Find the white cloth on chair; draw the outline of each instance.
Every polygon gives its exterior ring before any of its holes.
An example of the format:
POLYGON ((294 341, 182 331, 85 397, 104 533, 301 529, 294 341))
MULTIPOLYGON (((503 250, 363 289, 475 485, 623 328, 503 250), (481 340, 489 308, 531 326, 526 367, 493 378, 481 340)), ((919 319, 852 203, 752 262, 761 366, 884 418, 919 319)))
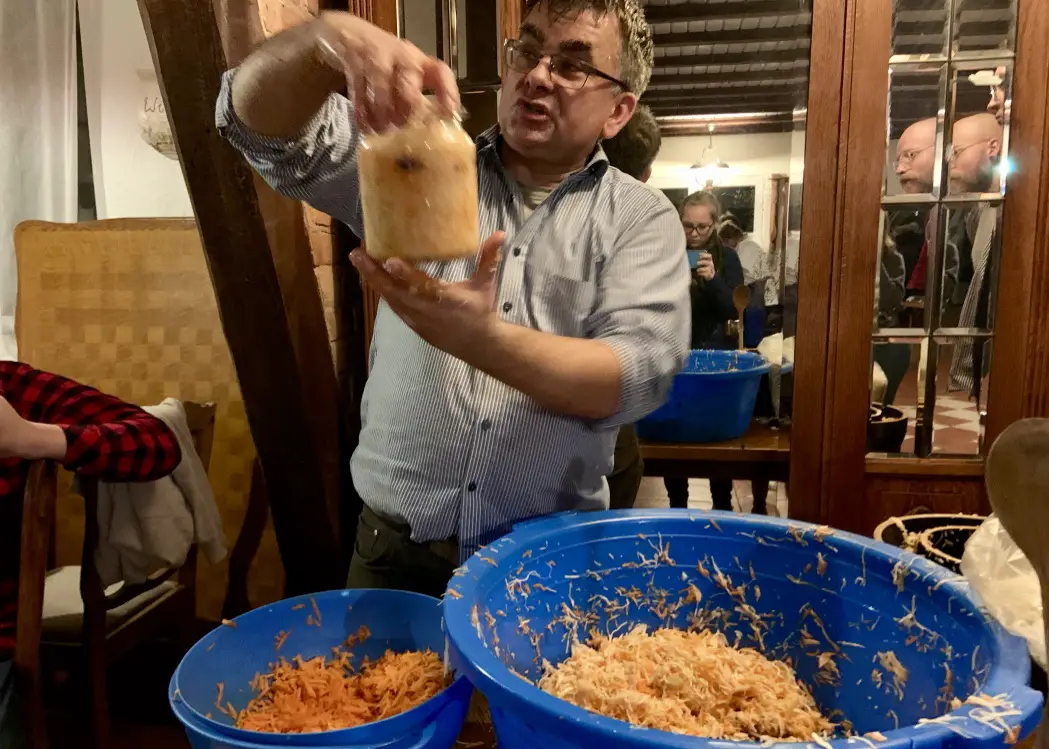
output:
POLYGON ((99 482, 98 493, 99 544, 95 560, 103 587, 122 581, 131 584, 141 583, 159 569, 182 566, 192 544, 196 543, 209 562, 216 563, 225 558, 226 550, 222 523, 206 471, 195 449, 182 403, 170 397, 157 406, 143 409, 164 422, 176 436, 183 457, 171 476, 150 482, 99 482))

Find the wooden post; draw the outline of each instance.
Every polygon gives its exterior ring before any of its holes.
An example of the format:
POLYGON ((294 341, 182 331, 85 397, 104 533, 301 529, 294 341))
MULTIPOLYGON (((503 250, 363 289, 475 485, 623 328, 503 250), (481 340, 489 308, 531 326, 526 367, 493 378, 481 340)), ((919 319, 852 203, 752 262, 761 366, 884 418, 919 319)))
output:
POLYGON ((302 215, 267 227, 263 211, 277 208, 279 199, 265 188, 240 155, 221 138, 214 125, 214 108, 221 76, 228 64, 210 0, 137 0, 202 239, 224 329, 237 372, 252 433, 264 473, 289 595, 342 586, 344 580, 337 539, 339 477, 331 469, 339 466, 337 387, 302 215))

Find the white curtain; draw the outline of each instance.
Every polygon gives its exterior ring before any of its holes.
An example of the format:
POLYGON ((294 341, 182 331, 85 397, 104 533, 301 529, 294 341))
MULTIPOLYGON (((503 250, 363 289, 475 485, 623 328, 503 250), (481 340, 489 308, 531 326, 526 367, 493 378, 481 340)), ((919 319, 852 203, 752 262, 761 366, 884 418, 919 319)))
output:
POLYGON ((34 219, 68 222, 77 220, 77 94, 75 40, 75 0, 0 0, 0 359, 15 359, 14 322, 17 283, 13 241, 14 227, 23 220, 34 219))

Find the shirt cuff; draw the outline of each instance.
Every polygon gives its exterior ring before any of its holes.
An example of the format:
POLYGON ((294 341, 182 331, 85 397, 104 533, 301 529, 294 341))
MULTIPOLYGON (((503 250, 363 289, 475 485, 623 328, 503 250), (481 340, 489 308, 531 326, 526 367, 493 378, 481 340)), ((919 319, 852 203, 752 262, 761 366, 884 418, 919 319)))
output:
POLYGON ((619 362, 620 368, 620 406, 617 413, 603 419, 592 421, 592 428, 596 431, 615 428, 638 421, 661 404, 667 388, 662 385, 660 378, 647 376, 643 369, 643 363, 636 350, 636 345, 624 336, 613 336, 600 340, 611 347, 619 362))

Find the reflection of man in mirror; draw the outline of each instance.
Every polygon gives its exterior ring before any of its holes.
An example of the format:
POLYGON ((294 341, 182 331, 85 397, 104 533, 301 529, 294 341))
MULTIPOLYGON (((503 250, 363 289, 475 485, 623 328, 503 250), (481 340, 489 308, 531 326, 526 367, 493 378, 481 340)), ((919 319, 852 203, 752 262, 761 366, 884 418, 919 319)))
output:
POLYGON ((994 116, 999 125, 1004 127, 1006 111, 1006 82, 1007 70, 1005 66, 998 66, 994 72, 994 77, 998 80, 991 85, 991 97, 987 105, 987 112, 994 116))
MULTIPOLYGON (((895 171, 904 192, 908 194, 932 193, 935 164, 937 122, 935 118, 927 118, 914 123, 905 129, 898 142, 895 162, 895 171)), ((904 209, 890 213, 888 231, 889 239, 903 259, 906 287, 912 296, 922 296, 925 289, 925 253, 928 210, 904 209)))
MULTIPOLYGON (((652 173, 652 167, 661 146, 661 136, 658 123, 650 108, 639 104, 631 119, 616 136, 603 142, 602 146, 610 164, 643 183, 647 183, 652 173)), ((610 495, 610 509, 629 509, 634 506, 644 471, 644 467, 635 427, 631 424, 620 427, 617 434, 612 471, 607 477, 610 495)))
MULTIPOLYGON (((958 220, 951 223, 949 241, 957 247, 960 261, 959 281, 954 296, 956 303, 961 305, 957 327, 968 328, 983 328, 987 326, 989 301, 989 275, 986 271, 993 244, 998 211, 993 206, 981 206, 959 213, 958 220)), ((951 153, 950 175, 952 192, 997 192, 1000 188, 1000 164, 1003 153, 1003 131, 995 115, 988 112, 966 117, 955 123, 951 153)), ((975 397, 979 396, 980 381, 983 375, 984 344, 974 345, 969 339, 955 346, 950 369, 949 390, 966 392, 975 397)))

